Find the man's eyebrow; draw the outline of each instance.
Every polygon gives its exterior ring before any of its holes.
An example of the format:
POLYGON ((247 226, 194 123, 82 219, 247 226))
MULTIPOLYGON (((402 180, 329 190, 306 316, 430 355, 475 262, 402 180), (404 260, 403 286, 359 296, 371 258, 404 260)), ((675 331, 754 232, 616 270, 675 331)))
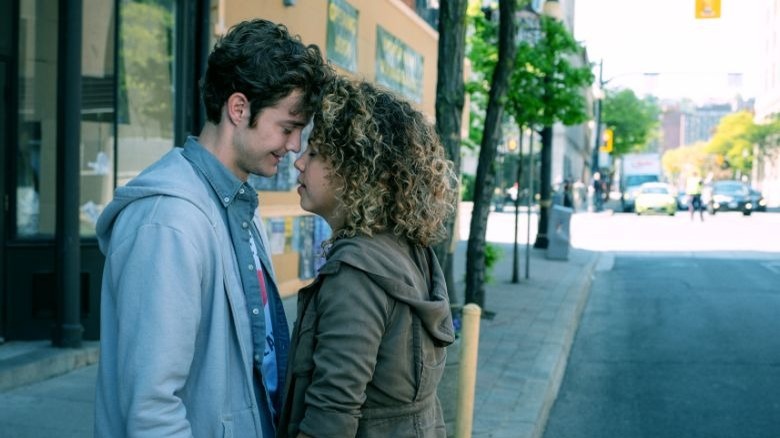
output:
POLYGON ((305 127, 308 123, 308 121, 302 121, 295 119, 290 119, 283 122, 284 123, 297 127, 305 127))

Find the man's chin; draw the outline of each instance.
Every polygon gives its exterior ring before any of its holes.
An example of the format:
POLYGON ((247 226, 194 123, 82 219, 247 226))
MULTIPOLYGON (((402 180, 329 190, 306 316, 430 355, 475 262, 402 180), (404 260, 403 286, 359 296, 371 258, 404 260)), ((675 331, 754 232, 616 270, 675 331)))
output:
POLYGON ((279 167, 275 166, 271 169, 256 169, 254 173, 258 176, 270 178, 276 175, 278 171, 278 168, 279 167))

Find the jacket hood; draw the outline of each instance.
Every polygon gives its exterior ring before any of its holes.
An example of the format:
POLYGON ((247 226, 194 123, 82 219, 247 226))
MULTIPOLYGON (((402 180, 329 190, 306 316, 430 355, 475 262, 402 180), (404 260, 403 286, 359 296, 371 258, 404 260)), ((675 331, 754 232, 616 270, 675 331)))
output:
POLYGON ((106 253, 116 219, 127 206, 136 201, 148 197, 162 195, 181 198, 189 201, 202 210, 208 217, 212 217, 208 210, 208 199, 204 198, 204 194, 194 190, 193 181, 197 181, 199 177, 194 168, 182 154, 182 148, 177 147, 168 152, 158 161, 144 170, 126 185, 116 189, 113 200, 104 209, 97 221, 96 230, 99 246, 102 252, 106 253))
POLYGON ((393 298, 410 306, 431 336, 441 344, 448 345, 455 341, 454 330, 447 290, 443 272, 432 249, 411 246, 404 240, 387 232, 369 237, 359 236, 352 238, 337 240, 329 251, 328 260, 319 273, 325 275, 336 273, 342 263, 364 271, 393 298))

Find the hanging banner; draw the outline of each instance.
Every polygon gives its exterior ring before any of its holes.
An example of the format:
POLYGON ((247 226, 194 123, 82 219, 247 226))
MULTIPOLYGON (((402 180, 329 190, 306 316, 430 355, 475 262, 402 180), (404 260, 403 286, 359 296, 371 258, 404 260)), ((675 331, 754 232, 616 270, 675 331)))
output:
POLYGON ((402 41, 383 29, 381 26, 377 26, 376 63, 376 81, 380 84, 399 92, 406 97, 418 103, 422 102, 423 78, 423 58, 420 54, 413 50, 402 41))
POLYGON ((357 39, 358 11, 344 0, 330 0, 328 7, 327 38, 327 45, 326 47, 328 59, 340 67, 352 72, 356 72, 357 68, 357 39))

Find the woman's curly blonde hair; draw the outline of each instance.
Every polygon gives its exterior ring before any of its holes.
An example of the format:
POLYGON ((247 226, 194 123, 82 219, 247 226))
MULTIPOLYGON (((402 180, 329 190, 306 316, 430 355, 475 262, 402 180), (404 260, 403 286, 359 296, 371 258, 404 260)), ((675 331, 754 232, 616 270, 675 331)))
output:
POLYGON ((443 147, 432 125, 426 121, 424 115, 408 103, 391 92, 365 82, 354 82, 338 76, 326 87, 321 111, 315 114, 314 125, 309 141, 331 167, 331 182, 337 189, 337 196, 344 219, 344 226, 335 231, 331 240, 358 235, 370 235, 388 230, 419 246, 429 246, 446 237, 445 220, 454 211, 456 200, 456 180, 451 160, 446 160, 443 147))

